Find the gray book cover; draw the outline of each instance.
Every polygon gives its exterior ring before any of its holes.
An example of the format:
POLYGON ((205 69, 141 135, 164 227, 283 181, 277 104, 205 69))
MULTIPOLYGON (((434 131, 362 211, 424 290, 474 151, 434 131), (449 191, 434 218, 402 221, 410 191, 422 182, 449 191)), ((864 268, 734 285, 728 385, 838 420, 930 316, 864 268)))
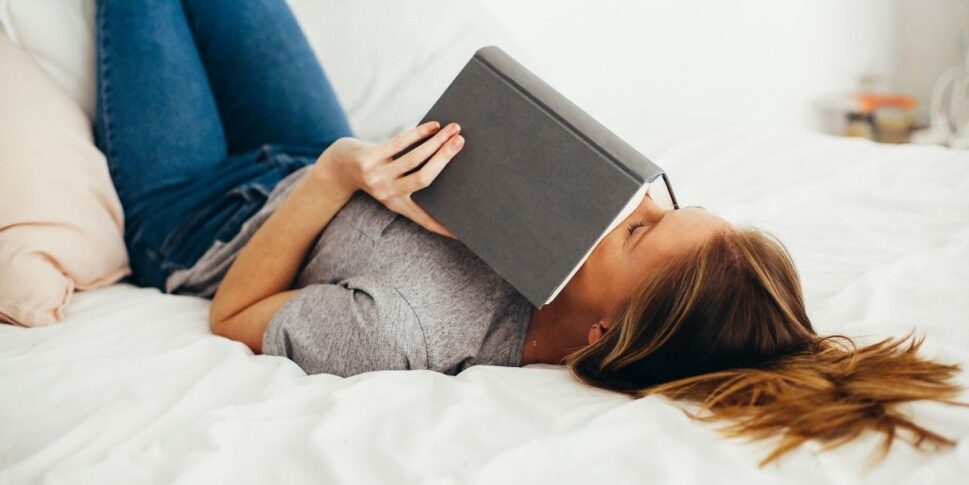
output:
POLYGON ((600 241, 638 205, 652 181, 656 180, 675 207, 675 198, 661 169, 497 47, 490 46, 479 49, 421 121, 459 122, 466 144, 429 187, 413 194, 412 199, 451 230, 469 248, 538 308, 552 301, 600 241))

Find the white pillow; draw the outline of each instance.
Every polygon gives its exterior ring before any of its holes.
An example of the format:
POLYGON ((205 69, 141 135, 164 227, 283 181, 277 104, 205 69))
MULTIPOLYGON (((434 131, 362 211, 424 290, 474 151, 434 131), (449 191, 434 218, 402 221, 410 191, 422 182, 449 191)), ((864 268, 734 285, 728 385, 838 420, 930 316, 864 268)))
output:
POLYGON ((507 31, 479 1, 424 0, 418 1, 378 0, 290 0, 290 4, 336 91, 358 136, 374 141, 386 138, 416 123, 428 110, 476 50, 486 45, 498 45, 529 66, 528 55, 514 45, 507 31))
MULTIPOLYGON (((423 0, 417 3, 394 0, 289 0, 290 4, 342 102, 357 136, 373 141, 381 140, 415 123, 422 117, 477 48, 487 45, 498 45, 529 66, 528 54, 513 44, 507 31, 479 1, 423 0)), ((0 0, 0 21, 14 41, 22 45, 52 78, 73 97, 93 121, 95 104, 94 37, 93 23, 95 0, 0 0)))
POLYGON ((93 23, 96 0, 0 0, 0 21, 10 40, 20 45, 63 90, 82 108, 89 119, 93 121, 95 104, 94 32, 93 23))

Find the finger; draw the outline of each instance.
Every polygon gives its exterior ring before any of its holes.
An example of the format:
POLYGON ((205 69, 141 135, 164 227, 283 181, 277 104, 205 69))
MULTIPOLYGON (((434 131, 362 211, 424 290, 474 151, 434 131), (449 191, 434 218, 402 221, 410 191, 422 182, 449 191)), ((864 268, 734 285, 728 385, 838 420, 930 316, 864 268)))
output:
POLYGON ((424 228, 430 231, 449 238, 456 239, 458 238, 441 223, 413 201, 408 198, 404 210, 406 212, 405 216, 424 228))
POLYGON ((383 144, 379 145, 378 152, 382 157, 390 158, 418 141, 429 136, 439 130, 440 126, 439 122, 435 121, 430 121, 399 133, 383 144))
POLYGON ((452 158, 464 147, 464 138, 459 135, 455 135, 434 154, 421 169, 417 171, 399 179, 399 186, 401 191, 409 194, 429 186, 452 158))
POLYGON ((430 157, 437 151, 447 142, 461 131, 461 127, 456 123, 450 123, 442 129, 433 137, 413 149, 401 157, 389 166, 396 176, 400 176, 416 168, 430 157))

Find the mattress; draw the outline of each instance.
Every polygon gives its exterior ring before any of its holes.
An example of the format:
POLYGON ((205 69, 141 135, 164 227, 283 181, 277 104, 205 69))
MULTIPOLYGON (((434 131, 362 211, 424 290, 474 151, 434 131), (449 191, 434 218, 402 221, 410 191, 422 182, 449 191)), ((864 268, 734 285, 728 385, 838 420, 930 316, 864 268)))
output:
MULTIPOLYGON (((919 423, 959 441, 956 447, 929 455, 898 442, 883 462, 871 460, 880 437, 870 433, 845 446, 824 453, 814 442, 761 469, 756 465, 773 443, 724 439, 712 425, 693 423, 684 412, 690 407, 658 396, 637 400, 580 385, 560 366, 536 365, 521 369, 479 366, 452 377, 425 371, 385 371, 344 378, 326 375, 306 376, 294 363, 278 357, 252 355, 242 344, 211 335, 207 327, 207 301, 122 284, 76 295, 63 323, 39 329, 0 327, 0 483, 345 483, 444 484, 467 483, 806 483, 962 483, 969 470, 969 409, 920 402, 905 407, 919 423)), ((867 340, 915 330, 926 335, 925 354, 946 361, 969 362, 969 153, 932 147, 874 145, 868 142, 753 127, 730 126, 674 128, 663 120, 647 122, 634 111, 602 113, 604 122, 665 168, 684 205, 701 205, 737 223, 758 225, 786 242, 802 274, 810 314, 819 332, 845 334, 867 340)), ((969 386, 966 373, 957 380, 969 386)))

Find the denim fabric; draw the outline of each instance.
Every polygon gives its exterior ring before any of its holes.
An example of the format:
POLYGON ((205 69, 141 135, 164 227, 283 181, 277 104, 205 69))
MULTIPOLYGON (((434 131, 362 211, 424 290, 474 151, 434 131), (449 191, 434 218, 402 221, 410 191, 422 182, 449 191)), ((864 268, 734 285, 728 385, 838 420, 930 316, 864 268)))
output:
POLYGON ((262 206, 273 187, 288 174, 312 162, 336 138, 353 135, 344 112, 285 0, 99 0, 97 11, 97 144, 107 157, 109 170, 125 211, 125 238, 136 283, 163 289, 167 274, 191 266, 216 240, 227 241, 237 233, 242 223, 262 206))

